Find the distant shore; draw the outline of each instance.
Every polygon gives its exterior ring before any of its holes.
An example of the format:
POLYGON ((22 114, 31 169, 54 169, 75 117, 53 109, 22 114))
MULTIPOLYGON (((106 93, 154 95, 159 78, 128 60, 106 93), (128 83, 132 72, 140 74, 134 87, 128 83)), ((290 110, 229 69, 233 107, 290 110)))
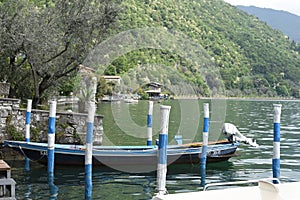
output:
POLYGON ((300 98, 282 97, 201 97, 183 96, 174 97, 175 101, 177 99, 182 99, 180 100, 187 99, 196 99, 201 100, 214 99, 237 100, 247 100, 256 101, 260 100, 277 101, 300 101, 300 98))

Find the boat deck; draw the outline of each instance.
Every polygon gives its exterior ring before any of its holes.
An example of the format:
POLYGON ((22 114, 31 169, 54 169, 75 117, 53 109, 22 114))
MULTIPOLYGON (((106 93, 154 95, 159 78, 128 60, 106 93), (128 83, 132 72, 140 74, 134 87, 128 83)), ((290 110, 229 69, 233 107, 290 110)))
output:
POLYGON ((186 199, 190 200, 209 199, 235 200, 242 200, 240 199, 247 200, 298 200, 300 196, 300 182, 295 182, 279 184, 273 184, 269 182, 264 181, 260 181, 258 186, 248 186, 231 188, 215 190, 196 192, 183 193, 163 195, 156 196, 151 200, 182 200, 186 199))

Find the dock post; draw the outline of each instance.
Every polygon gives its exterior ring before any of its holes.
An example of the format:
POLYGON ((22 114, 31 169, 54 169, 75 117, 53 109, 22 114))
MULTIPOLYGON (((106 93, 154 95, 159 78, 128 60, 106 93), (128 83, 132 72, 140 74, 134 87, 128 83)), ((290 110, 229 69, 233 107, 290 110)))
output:
POLYGON ((147 123, 147 145, 150 146, 152 145, 152 123, 153 107, 153 101, 148 101, 148 108, 147 123))
POLYGON ((47 151, 48 159, 48 183, 50 188, 50 192, 51 198, 49 199, 56 199, 56 197, 58 193, 58 189, 54 184, 54 170, 55 146, 55 133, 56 113, 56 101, 50 101, 49 104, 50 104, 50 108, 48 126, 48 153, 47 151))
MULTIPOLYGON (((273 178, 279 178, 280 176, 280 125, 281 107, 283 105, 279 104, 274 104, 274 127, 273 146, 273 155, 272 164, 273 178)), ((277 183, 277 182, 278 181, 274 182, 277 183)))
POLYGON ((203 137, 202 150, 200 160, 200 168, 201 182, 201 186, 203 187, 205 186, 206 172, 206 165, 207 155, 208 141, 209 123, 209 105, 208 103, 204 103, 203 107, 204 111, 204 116, 203 133, 203 137))
MULTIPOLYGON (((31 115, 32 101, 33 100, 29 99, 28 98, 27 102, 26 120, 25 121, 25 140, 26 142, 30 142, 30 125, 31 115)), ((25 158, 25 166, 24 164, 25 171, 30 171, 30 159, 26 157, 25 158)))
POLYGON ((28 99, 27 102, 26 120, 25 125, 25 140, 26 142, 30 142, 30 122, 31 116, 32 100, 30 99, 28 99))
POLYGON ((95 103, 91 101, 89 101, 88 108, 87 127, 86 142, 85 161, 85 199, 92 199, 92 160, 93 142, 93 137, 94 119, 96 107, 95 109, 95 103))
POLYGON ((160 135, 159 133, 158 156, 157 177, 157 185, 158 195, 162 195, 166 194, 167 190, 166 189, 166 184, 167 164, 167 154, 168 134, 168 129, 169 117, 171 106, 167 106, 161 105, 160 108, 160 135))
POLYGON ((48 127, 48 174, 53 175, 54 173, 54 159, 55 141, 55 129, 56 111, 56 101, 50 101, 50 109, 48 127))

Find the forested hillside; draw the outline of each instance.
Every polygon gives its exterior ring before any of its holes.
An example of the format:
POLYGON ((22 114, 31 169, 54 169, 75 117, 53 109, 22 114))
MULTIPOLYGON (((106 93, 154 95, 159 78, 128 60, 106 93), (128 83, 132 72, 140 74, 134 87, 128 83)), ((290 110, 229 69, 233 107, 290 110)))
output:
MULTIPOLYGON (((291 42, 279 31, 273 29, 253 16, 251 16, 220 0, 193 0, 189 1, 179 0, 180 1, 168 0, 161 1, 155 0, 125 0, 122 5, 122 12, 119 18, 119 28, 113 34, 132 29, 148 27, 163 27, 167 30, 180 32, 195 41, 205 49, 211 60, 219 70, 226 89, 229 96, 297 96, 298 94, 300 75, 300 59, 298 51, 299 46, 291 42)), ((128 84, 131 81, 136 81, 141 84, 151 81, 175 83, 180 79, 184 79, 195 84, 200 95, 208 95, 201 79, 200 64, 197 66, 179 55, 166 50, 151 48, 143 48, 138 50, 132 51, 116 59, 106 71, 107 74, 118 74, 123 75, 128 84), (156 71, 156 76, 153 75, 153 71, 147 73, 140 66, 148 66, 151 68, 156 65, 176 68, 176 78, 169 80, 170 75, 167 70, 161 71, 156 71)), ((175 76, 171 69, 172 77, 175 76)))
POLYGON ((299 97, 300 79, 300 70, 299 44, 292 42, 281 32, 273 29, 257 18, 242 11, 220 0, 85 0, 60 1, 44 0, 0 0, 0 81, 9 83, 10 89, 9 97, 25 99, 33 98, 33 108, 54 96, 61 95, 76 94, 81 88, 78 72, 80 66, 94 67, 101 77, 105 67, 105 74, 114 75, 121 75, 124 84, 119 87, 98 84, 103 88, 108 87, 107 91, 134 92, 142 93, 145 85, 150 82, 158 82, 164 85, 167 92, 186 97, 191 94, 201 96, 262 96, 266 97, 285 96, 299 97))

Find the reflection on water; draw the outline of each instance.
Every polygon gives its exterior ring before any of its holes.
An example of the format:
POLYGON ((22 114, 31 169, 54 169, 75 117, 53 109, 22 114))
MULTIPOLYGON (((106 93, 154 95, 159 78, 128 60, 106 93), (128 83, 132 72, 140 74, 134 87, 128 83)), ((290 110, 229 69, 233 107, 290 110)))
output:
MULTIPOLYGON (((244 145, 240 145, 237 152, 240 156, 232 158, 227 162, 208 164, 206 176, 206 183, 210 183, 226 181, 245 180, 272 177, 271 165, 272 161, 273 142, 273 103, 282 103, 281 132, 281 181, 300 181, 300 102, 298 101, 245 101, 229 100, 227 104, 226 121, 236 124, 243 134, 256 139, 260 147, 254 148, 244 145)), ((140 199, 150 199, 155 192, 156 180, 156 172, 141 174, 130 174, 122 172, 114 171, 108 168, 103 167, 93 169, 93 199, 140 199)), ((13 167, 12 174, 17 183, 16 188, 16 194, 18 199, 50 199, 51 196, 49 188, 47 173, 47 167, 36 163, 30 162, 30 172, 24 171, 24 161, 7 161, 13 167)), ((55 176, 53 182, 58 188, 58 195, 57 199, 84 199, 85 180, 84 173, 84 167, 70 167, 57 166, 55 169, 55 176)), ((198 165, 173 165, 168 167, 167 184, 167 188, 169 193, 183 192, 200 190, 200 170, 198 165)), ((143 115, 147 112, 145 107, 145 112, 138 111, 143 115)), ((141 116, 133 120, 144 118, 141 116)), ((116 141, 117 136, 111 140, 116 141)), ((110 123, 109 128, 113 129, 110 123)), ((175 121, 176 117, 171 118, 175 121)), ((138 110, 141 108, 133 108, 138 110)))

